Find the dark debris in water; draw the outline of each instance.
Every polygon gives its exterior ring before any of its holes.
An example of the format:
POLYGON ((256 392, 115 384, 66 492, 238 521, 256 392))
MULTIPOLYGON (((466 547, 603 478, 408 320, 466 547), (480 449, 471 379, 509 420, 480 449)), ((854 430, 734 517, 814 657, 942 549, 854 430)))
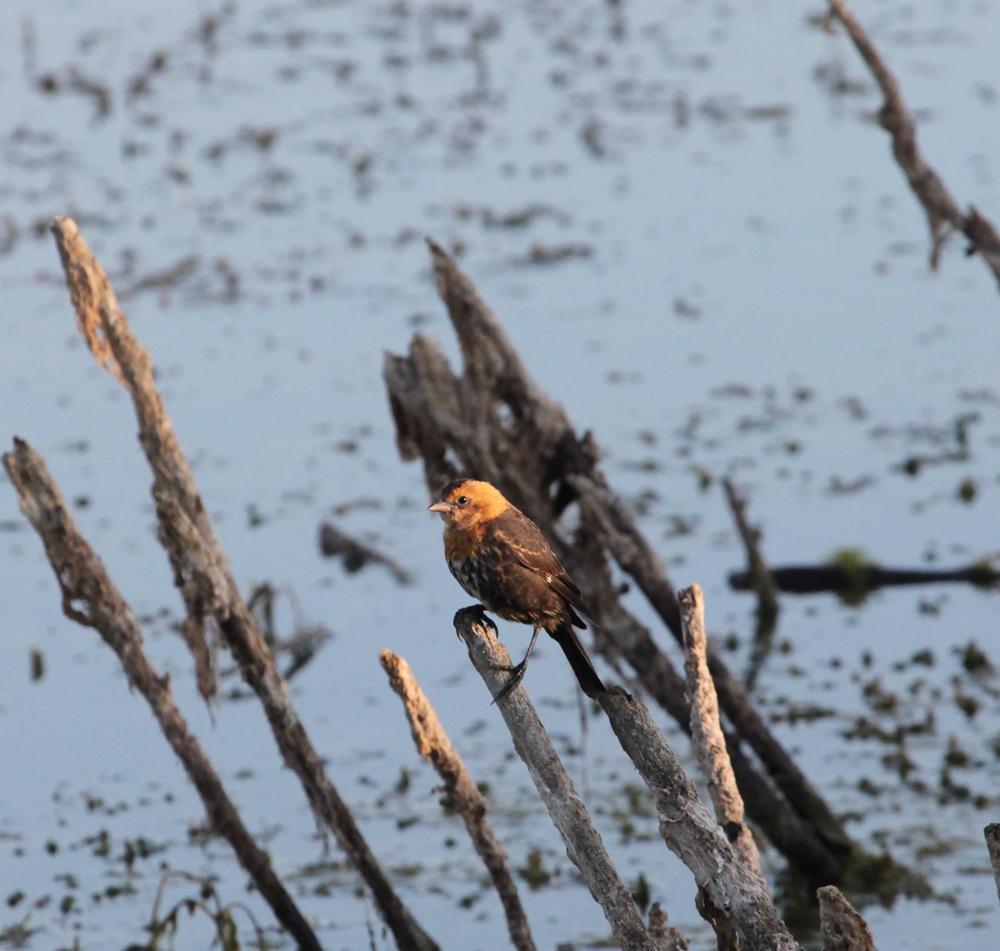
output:
POLYGON ((324 557, 340 559, 346 571, 350 574, 357 573, 370 564, 380 565, 386 568, 397 583, 404 585, 412 583, 412 575, 389 557, 347 535, 331 523, 322 523, 319 530, 319 542, 320 550, 324 557))

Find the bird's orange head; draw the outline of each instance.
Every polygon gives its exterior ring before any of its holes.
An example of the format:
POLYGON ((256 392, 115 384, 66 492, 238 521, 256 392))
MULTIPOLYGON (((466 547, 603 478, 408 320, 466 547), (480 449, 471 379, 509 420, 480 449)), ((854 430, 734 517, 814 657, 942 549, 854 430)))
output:
POLYGON ((439 512, 450 529, 465 530, 475 530, 483 524, 500 515, 512 506, 497 489, 487 482, 466 479, 454 481, 445 486, 436 502, 429 507, 428 511, 439 512))

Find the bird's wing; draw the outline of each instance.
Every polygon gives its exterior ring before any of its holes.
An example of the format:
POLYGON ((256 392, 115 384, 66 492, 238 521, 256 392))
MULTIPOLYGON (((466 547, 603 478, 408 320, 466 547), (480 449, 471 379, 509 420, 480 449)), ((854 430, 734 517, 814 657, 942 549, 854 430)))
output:
POLYGON ((509 513, 494 526, 495 534, 512 549, 518 562, 524 567, 544 578, 551 588, 573 607, 589 617, 589 611, 583 602, 580 590, 553 553, 540 529, 530 519, 518 512, 512 520, 509 513))

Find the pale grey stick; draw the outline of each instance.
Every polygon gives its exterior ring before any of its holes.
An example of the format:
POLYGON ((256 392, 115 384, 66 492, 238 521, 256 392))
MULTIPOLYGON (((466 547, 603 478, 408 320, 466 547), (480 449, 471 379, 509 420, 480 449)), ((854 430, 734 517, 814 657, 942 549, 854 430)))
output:
POLYGON ((405 659, 386 649, 380 653, 380 661, 389 678, 391 687, 401 698, 418 752, 432 764, 445 783, 441 803, 462 817, 474 846, 486 866, 503 906, 512 943, 520 951, 537 951, 517 889, 508 867, 508 855, 486 817, 487 804, 445 731, 433 707, 418 683, 405 659))
POLYGON ((743 951, 801 951, 775 910, 769 893, 760 876, 745 865, 737 856, 729 841, 707 810, 647 708, 619 687, 614 687, 597 698, 603 708, 620 743, 653 794, 660 822, 660 831, 667 845, 691 870, 697 883, 736 931, 743 951))
POLYGON ((766 889, 757 848, 752 835, 744 820, 744 804, 735 780, 719 718, 718 700, 706 660, 706 636, 704 624, 704 601, 699 584, 678 592, 682 625, 685 636, 685 661, 688 701, 691 707, 691 733, 692 745, 710 794, 718 821, 741 861, 761 878, 761 885, 766 889))
POLYGON ((58 246, 79 325, 95 357, 126 387, 132 397, 139 426, 139 439, 154 475, 152 490, 159 524, 158 537, 166 550, 188 610, 184 636, 195 655, 200 689, 207 700, 215 691, 204 667, 204 621, 214 620, 246 679, 260 700, 285 763, 297 774, 317 818, 331 831, 372 892, 374 904, 404 951, 436 951, 438 945, 423 931, 393 889, 330 778, 293 705, 285 683, 232 574, 228 558, 217 537, 154 381, 152 359, 131 331, 103 269, 90 250, 71 218, 56 218, 52 229, 58 246))
POLYGON ((4 466, 18 494, 21 509, 40 537, 61 589, 64 614, 79 624, 94 628, 118 656, 130 686, 138 690, 147 701, 163 733, 204 802, 211 826, 229 842, 241 863, 282 924, 302 950, 322 951, 318 939, 276 874, 267 853, 256 844, 208 758, 177 707, 169 685, 169 676, 158 676, 143 652, 141 631, 132 610, 109 577, 103 563, 82 536, 41 456, 22 440, 14 438, 14 450, 2 457, 4 466))
MULTIPOLYGON (((588 814, 523 688, 520 684, 497 704, 513 739, 515 748, 525 763, 552 820, 565 844, 568 857, 579 870, 593 897, 601 906, 616 939, 624 950, 657 951, 644 925, 629 891, 619 876, 588 814)), ((510 663, 510 657, 479 608, 463 608, 455 616, 456 630, 467 646, 471 660, 494 698, 499 694, 510 674, 497 668, 510 663)))
POLYGON ((835 886, 825 886, 817 890, 819 905, 821 932, 823 943, 823 951, 876 951, 873 939, 866 922, 835 886))

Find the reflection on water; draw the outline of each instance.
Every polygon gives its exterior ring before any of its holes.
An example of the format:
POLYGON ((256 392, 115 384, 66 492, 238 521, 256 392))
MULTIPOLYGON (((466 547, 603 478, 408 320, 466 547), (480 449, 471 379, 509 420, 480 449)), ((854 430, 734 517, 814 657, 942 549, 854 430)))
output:
MULTIPOLYGON (((527 910, 540 946, 604 937, 602 916, 580 886, 450 628, 462 596, 446 571, 418 469, 398 462, 380 378, 382 350, 402 350, 416 327, 455 351, 421 238, 431 233, 457 255, 501 318, 534 376, 603 447, 606 469, 681 584, 702 583, 710 622, 741 669, 752 654, 753 598, 729 591, 725 577, 745 559, 718 482, 727 473, 745 493, 772 563, 820 563, 837 549, 855 548, 882 565, 959 567, 995 555, 1000 439, 997 297, 991 276, 952 239, 937 273, 927 271, 925 223, 870 116, 879 98, 845 38, 818 30, 810 5, 350 3, 145 4, 21 2, 0 40, 0 286, 0 436, 21 435, 42 451, 89 538, 142 618, 149 646, 242 808, 332 948, 361 946, 375 917, 336 851, 324 852, 298 787, 280 767, 254 703, 224 703, 213 724, 199 702, 174 625, 181 611, 159 548, 130 406, 78 342, 47 221, 71 213, 110 272, 135 329, 153 355, 162 392, 242 585, 272 585, 277 637, 320 626, 334 635, 292 682, 298 706, 337 783, 420 921, 449 947, 504 942, 502 914, 453 819, 443 816, 376 659, 383 646, 408 658, 478 780, 488 783, 497 826, 523 878, 527 910), (325 519, 416 580, 404 587, 378 567, 350 574, 318 553, 317 530, 325 519)), ((773 653, 756 678, 762 708, 860 840, 926 872, 940 900, 866 911, 881 946, 995 948, 1000 923, 980 828, 998 817, 996 606, 992 592, 942 586, 877 592, 855 609, 826 595, 784 600, 773 653)), ((218 875, 220 900, 257 906, 141 705, 96 637, 62 619, 50 571, 7 486, 0 494, 1 745, 7 768, 0 808, 4 928, 43 929, 29 945, 100 947, 140 940, 163 868, 218 875)), ((857 7, 902 83, 929 158, 959 198, 1000 219, 996 186, 998 14, 984 5, 924 8, 857 7)), ((627 881, 643 882, 699 947, 711 944, 693 907, 690 877, 663 848, 630 770, 595 719, 582 742, 573 688, 557 656, 543 647, 527 679, 627 881)), ((210 920, 181 921, 183 936, 210 941, 210 920)), ((181 899, 189 882, 171 880, 165 902, 181 899)))

